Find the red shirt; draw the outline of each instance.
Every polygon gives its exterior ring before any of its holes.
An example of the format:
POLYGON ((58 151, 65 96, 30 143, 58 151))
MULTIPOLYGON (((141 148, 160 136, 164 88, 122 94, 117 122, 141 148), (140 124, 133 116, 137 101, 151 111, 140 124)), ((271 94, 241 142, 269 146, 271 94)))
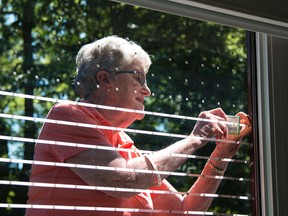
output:
MULTIPOLYGON (((48 205, 105 207, 120 208, 153 209, 153 200, 158 194, 141 193, 131 198, 119 198, 110 196, 100 191, 96 190, 70 189, 50 187, 41 187, 31 186, 28 193, 29 199, 27 204, 48 205)), ((111 130, 103 130, 99 129, 51 123, 46 122, 43 126, 40 134, 39 139, 94 145, 101 145, 101 143, 109 143, 115 147, 136 150, 133 152, 119 152, 126 160, 141 156, 141 153, 137 150, 129 136, 123 132, 113 134, 111 130)), ((49 119, 97 125, 111 126, 95 108, 81 106, 68 103, 58 103, 50 111, 47 117, 49 119)), ((31 182, 38 182, 62 184, 83 185, 88 185, 69 168, 53 166, 34 165, 32 167, 31 182)), ((59 162, 64 162, 66 159, 86 150, 86 148, 61 146, 60 145, 36 143, 35 150, 34 160, 40 161, 59 162)), ((87 216, 134 215, 149 216, 151 213, 112 212, 107 211, 67 210, 39 209, 28 208, 26 212, 26 216, 71 216, 76 215, 87 216)), ((164 180, 159 188, 153 186, 153 190, 159 189, 164 190, 168 190, 171 185, 164 180)))

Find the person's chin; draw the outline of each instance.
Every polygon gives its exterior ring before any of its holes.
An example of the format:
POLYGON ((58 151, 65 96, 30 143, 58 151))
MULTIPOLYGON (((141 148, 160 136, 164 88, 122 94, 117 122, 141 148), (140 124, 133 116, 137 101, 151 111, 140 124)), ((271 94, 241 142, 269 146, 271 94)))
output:
POLYGON ((136 117, 136 120, 142 120, 145 116, 145 114, 143 113, 138 113, 136 117))
MULTIPOLYGON (((133 108, 136 110, 142 112, 144 112, 145 108, 144 104, 140 103, 138 105, 133 108)), ((138 114, 144 115, 144 113, 140 113, 138 114)))
POLYGON ((142 120, 145 116, 145 112, 144 114, 145 107, 143 103, 138 103, 137 106, 133 106, 135 107, 131 109, 134 109, 136 112, 134 114, 135 119, 138 120, 142 120))

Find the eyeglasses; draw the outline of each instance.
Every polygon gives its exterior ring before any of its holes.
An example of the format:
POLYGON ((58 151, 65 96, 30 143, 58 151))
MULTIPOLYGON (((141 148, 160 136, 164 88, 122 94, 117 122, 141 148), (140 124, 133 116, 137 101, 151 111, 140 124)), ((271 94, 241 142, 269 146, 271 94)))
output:
POLYGON ((147 85, 147 82, 145 74, 142 72, 131 70, 124 70, 120 71, 117 71, 116 74, 122 74, 126 73, 130 74, 134 74, 137 75, 132 77, 142 86, 147 85))

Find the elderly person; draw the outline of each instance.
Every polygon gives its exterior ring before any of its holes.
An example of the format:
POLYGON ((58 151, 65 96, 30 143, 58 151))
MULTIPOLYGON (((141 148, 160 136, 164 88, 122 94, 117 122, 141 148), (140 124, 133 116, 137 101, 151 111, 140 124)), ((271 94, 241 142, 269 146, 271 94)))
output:
MULTIPOLYGON (((185 162, 186 158, 182 157, 168 156, 172 153, 179 154, 192 154, 207 143, 207 139, 215 136, 223 139, 238 140, 251 132, 249 117, 243 113, 239 113, 242 123, 248 126, 242 128, 239 135, 233 136, 227 134, 227 125, 221 121, 228 121, 225 113, 219 108, 210 111, 202 112, 199 117, 214 121, 210 122, 198 121, 189 136, 164 149, 149 155, 143 155, 136 148, 127 134, 115 130, 47 123, 43 125, 39 139, 85 144, 104 147, 117 147, 117 150, 109 150, 92 148, 72 147, 57 145, 36 144, 35 151, 35 160, 92 165, 110 168, 111 169, 89 169, 69 167, 33 165, 32 169, 31 182, 41 182, 62 184, 83 185, 111 187, 112 190, 85 190, 72 187, 68 189, 57 187, 39 187, 33 186, 29 188, 29 204, 53 205, 56 209, 27 209, 27 216, 62 215, 102 216, 115 215, 139 215, 143 216, 172 214, 173 215, 181 215, 180 211, 207 211, 212 201, 211 197, 195 196, 195 193, 215 193, 221 181, 219 178, 206 178, 205 176, 223 175, 228 163, 218 159, 220 158, 232 158, 240 146, 233 143, 222 142, 216 146, 202 172, 202 176, 198 178, 185 196, 177 194, 175 189, 166 179, 166 175, 160 175, 156 172, 133 172, 133 169, 157 171, 174 171, 185 162), (172 192, 166 194, 154 193, 144 190, 144 192, 113 190, 115 187, 119 188, 161 190, 172 192), (89 210, 61 209, 57 211, 57 205, 66 206, 106 207, 106 209, 97 208, 89 210), (160 214, 158 210, 164 210, 160 214), (125 168, 124 171, 118 168, 125 168), (177 214, 172 213, 177 210, 177 214)), ((144 98, 152 94, 146 82, 146 75, 151 64, 149 56, 139 45, 116 36, 110 36, 86 45, 81 48, 76 59, 78 73, 75 82, 76 91, 83 98, 81 102, 144 111, 144 98)), ((58 103, 50 111, 46 118, 79 123, 122 128, 126 128, 136 120, 141 120, 144 116, 143 112, 128 112, 82 106, 69 103, 58 103)))

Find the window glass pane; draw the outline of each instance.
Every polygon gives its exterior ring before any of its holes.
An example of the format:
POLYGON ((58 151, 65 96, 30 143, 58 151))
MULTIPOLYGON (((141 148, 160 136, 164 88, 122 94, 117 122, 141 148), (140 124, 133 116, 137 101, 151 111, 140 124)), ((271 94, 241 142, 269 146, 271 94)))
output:
MULTIPOLYGON (((200 112, 220 107, 229 115, 234 115, 240 111, 248 113, 248 104, 246 31, 209 22, 204 22, 104 0, 46 1, 38 0, 34 2, 18 1, 6 1, 1 3, 1 14, 0 35, 1 40, 0 55, 1 96, 0 111, 3 113, 41 118, 45 117, 55 101, 31 100, 16 96, 5 96, 4 92, 12 92, 58 99, 80 100, 72 85, 76 73, 75 66, 75 57, 81 46, 108 35, 116 35, 133 40, 143 47, 150 55, 153 63, 147 75, 147 82, 152 94, 145 99, 145 109, 149 111, 197 118, 200 112)), ((216 213, 237 213, 247 215, 252 213, 251 196, 250 145, 242 145, 235 158, 240 161, 230 162, 225 176, 234 178, 223 180, 216 194, 231 195, 230 197, 216 197, 208 210, 216 213), (244 182, 238 179, 244 177, 244 182), (239 196, 246 197, 239 200, 239 196)), ((180 118, 162 117, 146 114, 145 118, 132 124, 129 128, 175 134, 189 135, 196 121, 180 118)), ((4 115, 0 119, 1 135, 31 138, 37 138, 43 123, 20 120, 4 115)), ((33 160, 33 143, 12 141, 3 137, 0 150, 1 157, 19 158, 33 160)), ((156 151, 165 147, 180 139, 172 136, 163 136, 129 133, 139 149, 156 151)), ((24 164, 2 162, 0 175, 1 179, 29 181, 30 165, 24 164)), ((27 187, 0 185, 2 203, 26 203, 27 187)), ((197 158, 188 160, 176 172, 200 174, 208 159, 197 158)), ((197 178, 189 176, 172 176, 166 178, 178 191, 186 192, 197 178)), ((195 155, 208 157, 216 146, 215 142, 209 142, 206 146, 197 151, 195 155)), ((23 213, 23 209, 14 208, 10 209, 0 208, 4 215, 14 215, 23 213)))

